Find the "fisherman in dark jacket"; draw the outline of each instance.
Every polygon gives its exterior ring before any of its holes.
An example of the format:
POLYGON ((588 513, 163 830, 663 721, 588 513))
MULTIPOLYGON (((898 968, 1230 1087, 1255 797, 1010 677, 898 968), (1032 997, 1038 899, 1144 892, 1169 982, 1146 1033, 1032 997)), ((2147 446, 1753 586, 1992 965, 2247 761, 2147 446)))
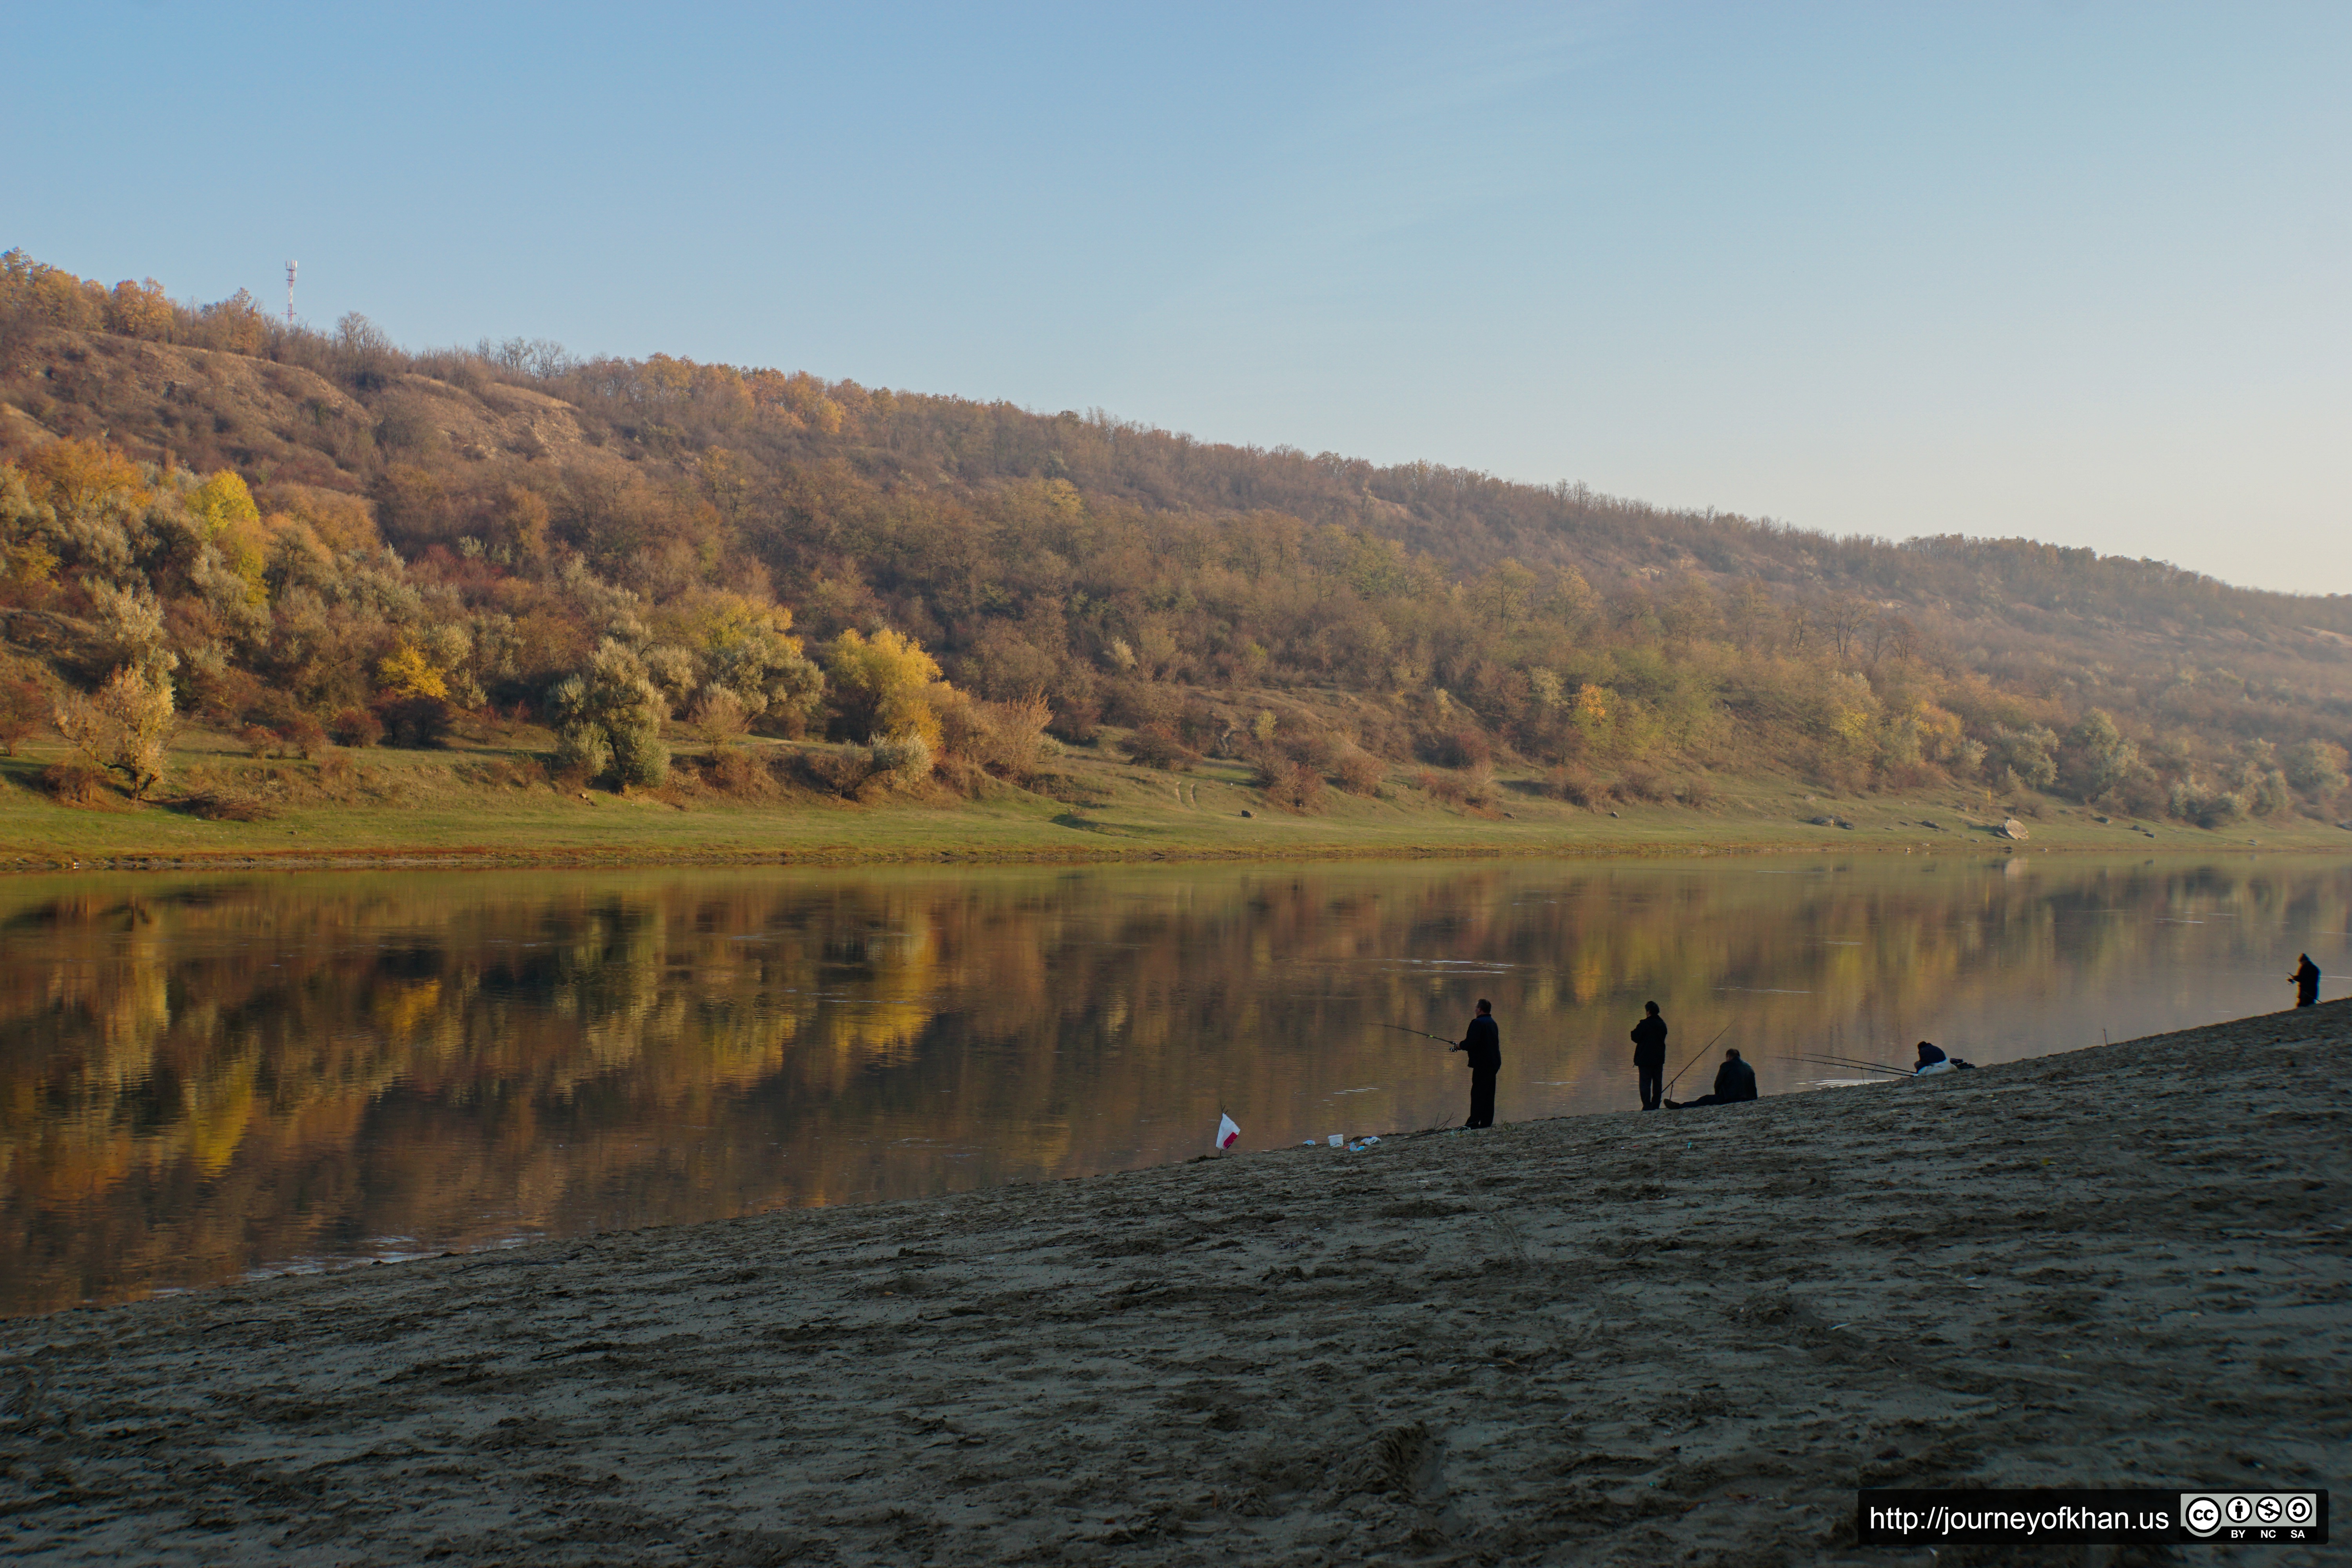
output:
POLYGON ((1634 1047, 1633 1062, 1637 1068, 1642 1106, 1644 1110, 1658 1109, 1663 1096, 1663 1073, 1668 1028, 1660 1015, 1659 1005, 1654 1001, 1645 1004, 1645 1016, 1630 1033, 1634 1047))
POLYGON ((1492 1003, 1483 998, 1476 1003, 1476 1015, 1468 1026, 1465 1039, 1450 1048, 1466 1052, 1473 1076, 1470 1113, 1464 1125, 1468 1128, 1487 1128, 1493 1124, 1496 1077, 1500 1067, 1499 1029, 1492 1016, 1492 1003))
POLYGON ((2297 1007, 2313 1006, 2317 1003, 2321 972, 2306 953, 2301 954, 2297 970, 2288 978, 2297 986, 2297 1007))
POLYGON ((1672 1109, 1753 1101, 1759 1098, 1753 1068, 1742 1059, 1738 1048, 1729 1048, 1716 1078, 1714 1092, 1687 1102, 1664 1101, 1665 1108, 1672 1109))
POLYGON ((1916 1045, 1917 1059, 1915 1065, 1915 1071, 1948 1059, 1946 1052, 1930 1042, 1923 1040, 1916 1045))

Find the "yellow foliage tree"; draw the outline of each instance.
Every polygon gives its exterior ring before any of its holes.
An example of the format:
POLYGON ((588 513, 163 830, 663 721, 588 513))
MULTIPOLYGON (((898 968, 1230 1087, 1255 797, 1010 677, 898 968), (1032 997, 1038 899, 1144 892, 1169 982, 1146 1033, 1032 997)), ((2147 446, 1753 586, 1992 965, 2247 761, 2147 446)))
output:
POLYGON ((70 693, 58 705, 54 719, 60 732, 99 767, 121 774, 135 797, 144 797, 163 777, 166 754, 175 727, 174 702, 167 665, 131 664, 116 669, 103 688, 89 697, 70 693))
POLYGON ((781 638, 793 654, 802 650, 801 639, 790 636, 793 610, 725 589, 690 588, 665 603, 650 618, 660 640, 709 654, 722 653, 750 641, 770 637, 781 638))
POLYGON ((257 523, 261 515, 243 479, 232 470, 223 468, 186 492, 183 500, 188 510, 202 521, 209 536, 216 539, 236 525, 257 523))
POLYGON ((1590 735, 1596 735, 1607 723, 1612 694, 1607 688, 1588 682, 1580 685, 1575 698, 1572 712, 1573 721, 1590 735))
POLYGON ((909 734, 919 736, 936 752, 941 744, 940 725, 929 698, 934 686, 944 686, 937 661, 912 638, 884 627, 869 640, 853 628, 840 634, 829 649, 825 665, 844 721, 853 735, 872 739, 909 734))
POLYGON ((414 644, 404 640, 396 649, 379 662, 377 673, 381 689, 389 695, 402 698, 423 697, 446 700, 448 694, 446 672, 435 666, 422 650, 414 644))
POLYGON ((267 601, 265 574, 269 538, 257 506, 244 480, 232 470, 223 468, 184 494, 183 504, 200 522, 219 555, 245 583, 248 602, 259 605, 267 601))
POLYGON ((160 342, 171 338, 176 319, 170 300, 162 285, 151 277, 142 283, 125 279, 116 285, 108 299, 105 312, 106 330, 121 334, 160 342))
POLYGON ((98 442, 63 438, 39 446, 17 462, 32 500, 52 506, 61 517, 91 517, 103 512, 127 512, 149 500, 141 471, 123 454, 98 442))
POLYGON ((247 355, 257 355, 269 339, 269 321, 248 291, 241 289, 234 296, 202 308, 197 313, 201 327, 199 336, 209 347, 247 355))

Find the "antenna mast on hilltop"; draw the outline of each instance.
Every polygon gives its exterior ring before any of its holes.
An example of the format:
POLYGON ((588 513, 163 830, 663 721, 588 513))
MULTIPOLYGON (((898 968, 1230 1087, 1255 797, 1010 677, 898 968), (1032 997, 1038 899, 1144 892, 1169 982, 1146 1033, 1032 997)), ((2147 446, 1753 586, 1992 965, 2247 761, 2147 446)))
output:
POLYGON ((288 328, 292 329, 294 322, 294 291, 298 265, 295 260, 290 259, 286 263, 287 292, 286 318, 288 328))

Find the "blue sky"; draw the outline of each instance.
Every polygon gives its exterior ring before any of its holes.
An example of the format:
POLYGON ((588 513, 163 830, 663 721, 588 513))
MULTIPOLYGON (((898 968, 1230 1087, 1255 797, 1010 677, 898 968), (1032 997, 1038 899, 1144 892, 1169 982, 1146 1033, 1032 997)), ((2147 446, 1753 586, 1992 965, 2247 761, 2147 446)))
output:
POLYGON ((2131 5, 1371 6, 213 5, 7 3, 10 156, 0 163, 0 243, 101 279, 154 275, 177 296, 283 298, 282 262, 300 258, 299 311, 320 324, 356 309, 411 346, 526 334, 589 353, 670 353, 1055 408, 1096 408, 1217 439, 1444 463, 1850 532, 2019 534, 2169 560, 2240 583, 2313 592, 2352 591, 2352 6, 2131 5))

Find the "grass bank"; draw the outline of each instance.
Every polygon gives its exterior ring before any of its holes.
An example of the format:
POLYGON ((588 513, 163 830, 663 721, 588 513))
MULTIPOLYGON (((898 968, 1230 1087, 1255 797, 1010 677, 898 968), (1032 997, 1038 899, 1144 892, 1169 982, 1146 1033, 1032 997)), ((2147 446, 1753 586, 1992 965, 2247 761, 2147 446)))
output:
POLYGON ((1421 769, 1394 769, 1370 795, 1328 790, 1306 812, 1277 805, 1246 763, 1209 760, 1175 773, 1133 765, 1105 746, 1069 749, 1024 785, 983 779, 971 796, 934 784, 914 792, 865 788, 851 798, 795 782, 839 747, 752 742, 749 782, 721 788, 688 752, 663 789, 619 794, 551 783, 538 761, 550 740, 526 731, 458 741, 443 750, 335 752, 320 760, 252 757, 229 737, 192 731, 173 754, 169 781, 154 801, 63 805, 41 785, 43 769, 66 758, 61 747, 33 742, 0 763, 0 864, 26 867, 257 861, 282 864, 1016 860, 1721 853, 1948 850, 1965 845, 2000 854, 2083 850, 2352 849, 2352 833, 2309 819, 2259 821, 2216 831, 2161 821, 2131 822, 2045 797, 2007 802, 1951 787, 1842 797, 1798 779, 1759 774, 1717 780, 1701 803, 1617 797, 1587 806, 1549 797, 1537 773, 1500 770, 1484 804, 1450 799, 1451 781, 1421 769), (2001 831, 2013 814, 2028 837, 2020 843, 2001 831))

